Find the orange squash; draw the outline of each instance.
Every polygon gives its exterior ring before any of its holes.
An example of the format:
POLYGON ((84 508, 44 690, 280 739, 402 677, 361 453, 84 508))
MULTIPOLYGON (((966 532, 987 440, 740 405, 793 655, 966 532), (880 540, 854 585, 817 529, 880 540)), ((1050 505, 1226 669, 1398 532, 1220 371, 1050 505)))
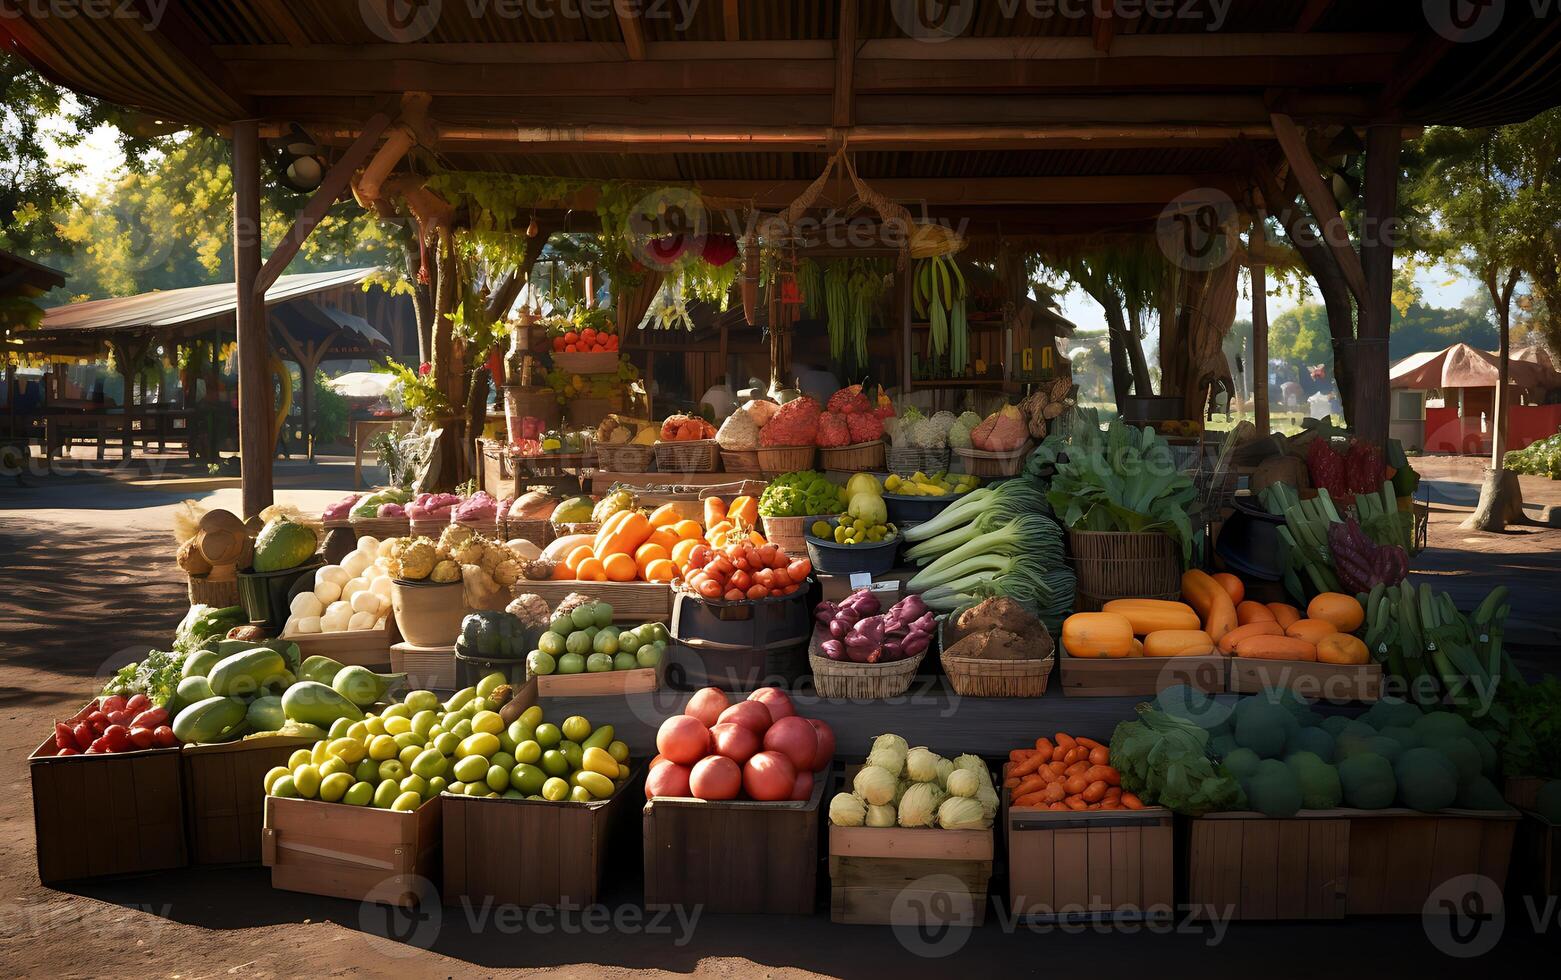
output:
POLYGON ((1200 569, 1190 569, 1182 575, 1182 596, 1197 612, 1202 619, 1204 630, 1217 642, 1227 633, 1239 626, 1236 615, 1235 605, 1225 587, 1200 569))
POLYGON ((759 516, 757 508, 758 503, 756 498, 746 495, 740 495, 733 499, 730 506, 727 510, 727 516, 735 522, 739 522, 751 528, 757 526, 759 516))
POLYGON ((670 553, 672 561, 681 569, 687 566, 692 551, 699 545, 699 541, 694 539, 684 539, 676 542, 670 553))
POLYGON ((580 545, 571 551, 564 560, 564 566, 577 573, 580 566, 585 559, 595 557, 593 549, 590 545, 580 545))
POLYGON ((1314 662, 1319 658, 1317 645, 1309 641, 1287 636, 1255 635, 1246 638, 1237 644, 1235 651, 1237 657, 1256 659, 1300 661, 1314 662))
POLYGON ((1193 608, 1185 603, 1166 600, 1128 598, 1112 600, 1104 604, 1102 611, 1124 615, 1131 622, 1134 634, 1143 635, 1166 630, 1200 630, 1201 620, 1193 608))
POLYGON ((671 560, 663 559, 657 559, 651 561, 644 566, 642 576, 647 582, 663 583, 670 582, 677 576, 677 568, 671 560))
POLYGON ((1301 639, 1314 644, 1338 631, 1335 625, 1327 621, 1307 618, 1299 620, 1285 630, 1285 635, 1292 638, 1301 639))
POLYGON ((612 554, 632 555, 635 549, 646 542, 654 530, 645 516, 637 512, 628 512, 622 520, 615 524, 605 525, 598 534, 594 551, 597 558, 603 559, 612 554))
POLYGON ((1145 656, 1145 648, 1144 644, 1139 638, 1135 636, 1132 641, 1132 645, 1128 655, 1131 658, 1141 658, 1145 656))
POLYGON ((673 524, 682 519, 682 514, 674 504, 668 503, 656 508, 649 516, 648 520, 653 528, 662 528, 673 524))
POLYGON ((549 543, 542 551, 541 557, 558 562, 562 562, 576 548, 582 545, 590 546, 594 543, 595 535, 589 534, 573 534, 562 536, 549 543))
POLYGON ((681 539, 668 525, 655 529, 646 543, 659 545, 670 553, 681 539))
MULTIPOLYGON (((703 505, 704 527, 712 528, 728 517, 728 507, 723 498, 716 496, 704 498, 703 505)), ((675 524, 678 518, 674 518, 669 524, 675 524)))
POLYGON ((634 560, 638 568, 643 569, 653 561, 671 558, 669 550, 651 541, 647 541, 634 551, 634 560))
POLYGON ((576 570, 576 577, 582 581, 606 581, 607 577, 603 562, 593 556, 582 560, 576 570))
POLYGON ((1276 636, 1283 636, 1284 632, 1275 621, 1270 620, 1251 623, 1226 633, 1218 642, 1218 648, 1222 654, 1232 655, 1241 641, 1253 636, 1269 635, 1276 636))
POLYGON ((1266 604, 1269 611, 1282 628, 1286 629, 1302 618, 1298 609, 1290 604, 1278 602, 1272 602, 1266 604))
POLYGON ((1150 657, 1200 656, 1211 654, 1215 649, 1213 641, 1205 631, 1190 629, 1167 629, 1153 632, 1145 637, 1143 643, 1143 656, 1150 657))
POLYGON ((1244 584, 1238 576, 1225 572, 1219 572, 1210 576, 1227 592, 1233 604, 1239 605, 1245 599, 1244 584))
POLYGON ((1344 633, 1336 633, 1324 638, 1316 644, 1318 662, 1339 665, 1363 665, 1369 663, 1370 655, 1363 641, 1355 636, 1344 633))
POLYGON ((632 556, 626 553, 619 552, 610 554, 602 561, 604 572, 609 581, 620 582, 632 582, 638 577, 639 569, 632 556))
POLYGON ((1062 628, 1062 643, 1069 655, 1087 658, 1120 658, 1129 656, 1133 648, 1133 629, 1130 621, 1122 614, 1105 612, 1075 613, 1064 620, 1062 628))
POLYGON ((1239 625, 1247 625, 1253 622, 1264 621, 1276 621, 1276 617, 1264 604, 1249 600, 1240 602, 1237 607, 1237 617, 1239 625))
POLYGON ((670 527, 681 539, 698 539, 704 537, 704 530, 697 521, 683 519, 670 527))
POLYGON ((1327 592, 1316 595, 1307 606, 1307 618, 1327 621, 1333 624, 1340 632, 1351 633, 1360 627, 1364 620, 1364 611, 1359 601, 1354 597, 1340 593, 1327 592))

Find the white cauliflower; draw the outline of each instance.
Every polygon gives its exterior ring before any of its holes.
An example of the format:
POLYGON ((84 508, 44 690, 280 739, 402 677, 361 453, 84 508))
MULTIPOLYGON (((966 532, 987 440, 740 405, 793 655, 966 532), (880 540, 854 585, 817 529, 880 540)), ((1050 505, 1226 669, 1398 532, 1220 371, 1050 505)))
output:
POLYGON ((757 449, 759 442, 760 426, 748 412, 740 410, 735 412, 723 422, 715 437, 718 444, 721 448, 734 451, 757 449))
POLYGON ((935 424, 930 419, 922 419, 911 423, 907 437, 907 442, 910 447, 916 449, 930 449, 941 448, 945 443, 935 424))
POLYGON ((932 448, 943 448, 947 443, 947 436, 950 429, 958 419, 954 413, 947 411, 939 411, 932 416, 929 422, 937 430, 937 444, 932 448))

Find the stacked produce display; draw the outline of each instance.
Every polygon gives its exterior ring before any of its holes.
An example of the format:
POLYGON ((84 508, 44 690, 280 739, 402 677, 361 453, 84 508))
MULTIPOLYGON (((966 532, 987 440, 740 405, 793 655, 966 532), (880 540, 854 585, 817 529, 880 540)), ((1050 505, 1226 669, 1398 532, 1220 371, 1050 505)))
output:
POLYGON ((647 797, 689 797, 710 801, 745 799, 760 802, 805 801, 811 797, 819 774, 826 771, 834 760, 835 740, 832 728, 823 721, 800 716, 788 695, 779 688, 765 687, 734 703, 726 693, 715 688, 704 688, 691 696, 682 713, 663 721, 656 735, 657 756, 651 760, 645 793, 647 797))
POLYGON ((940 828, 946 830, 980 830, 990 828, 1000 802, 990 772, 982 758, 967 754, 949 760, 922 746, 912 747, 899 735, 889 734, 876 737, 864 763, 850 779, 851 791, 837 794, 830 800, 829 817, 832 825, 850 827, 940 828))
MULTIPOLYGON (((613 608, 609 603, 592 600, 581 594, 570 594, 543 620, 545 628, 536 639, 534 648, 525 653, 528 672, 533 675, 596 673, 658 667, 666 648, 668 636, 664 623, 648 623, 626 630, 613 625, 613 608)), ((534 596, 521 596, 515 601, 533 607, 541 600, 534 596)))

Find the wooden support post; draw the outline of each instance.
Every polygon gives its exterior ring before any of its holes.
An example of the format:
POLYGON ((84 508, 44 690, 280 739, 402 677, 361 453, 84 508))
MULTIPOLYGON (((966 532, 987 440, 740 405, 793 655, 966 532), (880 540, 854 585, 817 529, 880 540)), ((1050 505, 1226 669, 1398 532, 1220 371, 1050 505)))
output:
POLYGON ((724 39, 729 42, 739 41, 741 36, 738 0, 722 0, 722 11, 723 33, 724 39))
POLYGON ((854 122, 854 68, 857 44, 858 0, 840 0, 838 33, 836 39, 832 121, 835 127, 850 127, 854 122))
POLYGON ((249 119, 232 124, 232 173, 234 189, 234 264, 237 295, 235 315, 238 352, 239 438, 242 473, 242 506, 245 519, 256 515, 273 503, 271 382, 269 369, 270 343, 264 296, 256 289, 261 267, 260 186, 260 145, 257 122, 249 119))
POLYGON ((1389 432, 1389 344, 1394 247, 1400 165, 1401 132, 1397 126, 1373 126, 1368 129, 1365 184, 1365 227, 1363 231, 1361 260, 1367 293, 1361 303, 1352 371, 1352 391, 1356 405, 1352 415, 1357 434, 1372 443, 1385 446, 1389 432))
POLYGON ((629 59, 635 61, 643 61, 646 57, 646 42, 640 18, 641 13, 639 0, 614 0, 614 5, 629 59))
MULTIPOLYGON (((1260 257, 1256 258, 1250 266, 1253 340, 1249 368, 1253 398, 1254 423, 1260 436, 1268 436, 1271 432, 1268 373, 1268 314, 1266 300, 1266 266, 1260 257)), ((1265 214, 1260 209, 1255 215, 1249 242, 1250 250, 1260 256, 1265 242, 1265 214)))
POLYGON ((1355 251, 1331 190, 1323 179, 1301 133, 1289 116, 1276 113, 1271 116, 1274 132, 1304 196, 1315 217, 1324 243, 1336 259, 1345 280, 1357 303, 1365 307, 1367 290, 1360 257, 1355 251))

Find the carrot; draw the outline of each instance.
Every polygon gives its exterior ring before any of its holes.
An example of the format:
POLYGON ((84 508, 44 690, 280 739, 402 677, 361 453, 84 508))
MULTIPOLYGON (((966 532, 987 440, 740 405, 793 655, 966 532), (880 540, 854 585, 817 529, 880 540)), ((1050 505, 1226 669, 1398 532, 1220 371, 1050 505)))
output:
POLYGON ((1055 754, 1055 747, 1051 741, 1044 737, 1036 739, 1035 750, 1046 756, 1048 760, 1055 754))
POLYGON ((1070 795, 1080 794, 1089 786, 1089 782, 1084 778, 1082 774, 1071 776, 1063 785, 1066 792, 1070 795))
POLYGON ((1049 782, 1056 781, 1062 778, 1065 773, 1065 767, 1057 763, 1049 763, 1043 766, 1037 771, 1049 782))
POLYGON ((1108 786, 1104 796, 1103 802, 1112 803, 1120 801, 1123 792, 1119 786, 1108 786))
POLYGON ((1043 793, 1037 792, 1020 797, 1014 798, 1011 805, 1019 807, 1043 806, 1047 801, 1043 797, 1043 793))
POLYGON ((1108 785, 1103 781, 1098 780, 1088 784, 1087 788, 1081 794, 1084 799, 1088 802, 1095 803, 1101 801, 1104 797, 1108 785))
POLYGON ((1029 749, 1017 749, 1009 751, 1009 762, 1020 762, 1034 754, 1035 750, 1029 749))
POLYGON ((1057 782, 1053 782, 1048 785, 1042 794, 1048 803, 1054 803, 1059 802, 1065 797, 1066 793, 1061 783, 1057 782))
POLYGON ((1103 747, 1097 748, 1091 750, 1088 761, 1093 765, 1106 765, 1109 760, 1109 750, 1103 747))
POLYGON ((1009 778, 1004 781, 1004 787, 1011 790, 1019 786, 1020 780, 1016 778, 1009 778))
POLYGON ((1015 764, 1010 771, 1010 775, 1016 777, 1023 777, 1036 771, 1043 763, 1039 753, 1035 753, 1029 757, 1015 764))
POLYGON ((1099 742, 1091 738, 1085 737, 1079 737, 1075 740, 1078 744, 1092 750, 1096 748, 1101 748, 1105 747, 1099 742))
POLYGON ((1053 740, 1060 750, 1067 751, 1075 746, 1076 740, 1071 736, 1064 732, 1059 732, 1054 735, 1053 740))
POLYGON ((1125 808, 1135 810, 1144 809, 1144 805, 1140 798, 1135 794, 1131 793, 1123 793, 1121 797, 1121 803, 1125 808))
POLYGON ((1113 786, 1120 784, 1120 775, 1115 768, 1104 765, 1096 765, 1089 768, 1083 775, 1086 780, 1092 782, 1099 780, 1113 786))
POLYGON ((1077 811, 1087 810, 1089 804, 1078 795, 1073 795, 1066 798, 1064 802, 1069 809, 1077 811))
POLYGON ((1017 797, 1024 796, 1042 789, 1047 785, 1048 781, 1038 776, 1033 775, 1025 778, 1013 792, 1013 795, 1017 797))
POLYGON ((1233 654, 1238 644, 1244 640, 1251 637, 1268 635, 1282 636, 1284 632, 1277 622, 1272 620, 1251 622, 1228 632, 1218 642, 1218 648, 1221 653, 1228 655, 1233 654))
POLYGON ((1089 765, 1087 761, 1080 761, 1074 763, 1066 768, 1064 774, 1069 776, 1081 774, 1089 769, 1089 765))
POLYGON ((1048 807, 1048 810, 1055 811, 1064 811, 1070 809, 1067 805, 1059 801, 1051 803, 1048 807))

